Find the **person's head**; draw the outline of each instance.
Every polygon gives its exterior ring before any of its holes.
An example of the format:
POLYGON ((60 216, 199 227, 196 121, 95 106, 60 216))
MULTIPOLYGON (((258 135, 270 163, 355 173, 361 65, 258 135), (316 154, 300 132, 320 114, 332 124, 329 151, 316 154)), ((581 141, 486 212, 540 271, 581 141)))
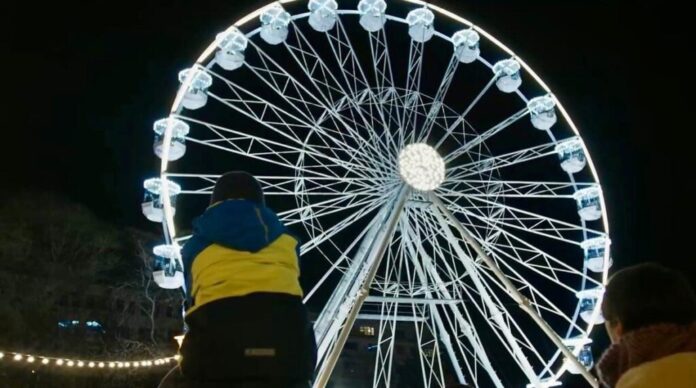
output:
POLYGON ((623 334, 634 330, 653 325, 663 323, 685 325, 696 321, 696 295, 685 277, 677 272, 654 263, 647 263, 626 268, 615 273, 609 280, 602 303, 602 312, 605 318, 607 331, 613 343, 616 343, 623 334))
POLYGON ((212 193, 210 203, 211 205, 229 199, 242 199, 252 201, 260 205, 264 205, 264 196, 262 188, 257 179, 248 173, 241 171, 233 171, 223 174, 217 181, 212 193))

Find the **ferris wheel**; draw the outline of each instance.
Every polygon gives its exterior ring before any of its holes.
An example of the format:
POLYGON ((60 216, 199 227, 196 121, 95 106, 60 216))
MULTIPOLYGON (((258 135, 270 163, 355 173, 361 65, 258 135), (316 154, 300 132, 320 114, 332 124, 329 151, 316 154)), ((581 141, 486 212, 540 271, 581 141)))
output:
POLYGON ((556 387, 565 373, 582 374, 593 387, 598 385, 588 370, 593 365, 590 331, 603 320, 599 308, 611 261, 608 220, 599 179, 586 146, 568 113, 543 81, 521 58, 480 27, 442 8, 416 0, 391 1, 371 0, 337 2, 333 0, 282 1, 260 8, 217 35, 192 66, 179 73, 180 86, 169 116, 155 122, 155 153, 161 158, 161 176, 145 182, 146 198, 142 210, 151 221, 162 222, 166 244, 155 249, 160 263, 155 278, 165 288, 183 287, 179 252, 191 220, 186 208, 202 211, 217 177, 228 170, 247 169, 261 181, 269 202, 287 226, 304 234, 300 252, 305 265, 313 268, 312 288, 306 291, 305 302, 321 307, 314 326, 319 356, 317 386, 326 386, 356 319, 371 319, 378 322, 373 386, 391 386, 397 326, 415 328, 422 386, 444 387, 446 371, 451 371, 459 382, 482 387, 525 386, 556 387))

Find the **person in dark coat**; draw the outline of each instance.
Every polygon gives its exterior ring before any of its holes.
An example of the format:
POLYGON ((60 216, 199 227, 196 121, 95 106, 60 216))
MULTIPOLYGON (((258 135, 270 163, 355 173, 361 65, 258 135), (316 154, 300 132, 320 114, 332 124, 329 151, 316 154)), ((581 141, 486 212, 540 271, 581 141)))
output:
POLYGON ((316 361, 316 347, 313 331, 302 301, 303 292, 299 283, 299 242, 288 231, 273 211, 266 206, 262 189, 257 180, 248 173, 235 171, 225 174, 216 182, 209 206, 203 214, 193 222, 194 232, 182 250, 188 302, 185 319, 188 329, 180 349, 180 369, 173 374, 181 373, 187 387, 224 387, 275 388, 308 387, 313 378, 316 361))

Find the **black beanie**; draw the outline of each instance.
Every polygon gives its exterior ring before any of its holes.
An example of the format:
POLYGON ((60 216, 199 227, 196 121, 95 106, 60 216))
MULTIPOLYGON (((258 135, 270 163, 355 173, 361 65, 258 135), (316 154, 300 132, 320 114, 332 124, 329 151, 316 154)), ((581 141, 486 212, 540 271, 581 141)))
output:
POLYGON ((210 203, 211 205, 215 203, 229 199, 245 199, 255 202, 260 205, 264 205, 264 195, 260 184, 253 176, 248 173, 241 171, 234 171, 223 174, 217 181, 213 190, 210 203))

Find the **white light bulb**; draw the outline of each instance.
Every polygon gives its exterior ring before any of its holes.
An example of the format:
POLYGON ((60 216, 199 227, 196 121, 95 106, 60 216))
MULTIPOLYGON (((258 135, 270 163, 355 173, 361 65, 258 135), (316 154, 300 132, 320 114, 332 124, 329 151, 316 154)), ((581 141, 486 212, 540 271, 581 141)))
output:
POLYGON ((68 367, 72 367, 74 366, 74 362, 72 361, 68 361, 67 364, 68 367))
POLYGON ((29 363, 33 363, 35 360, 36 359, 32 356, 28 356, 26 361, 29 363))
POLYGON ((45 358, 42 360, 42 364, 47 365, 49 363, 49 359, 45 358))
POLYGON ((104 368, 105 364, 104 362, 101 362, 98 364, 99 368, 104 368))
POLYGON ((56 365, 61 366, 65 363, 64 362, 62 359, 58 359, 57 361, 56 359, 56 365))
POLYGON ((109 368, 113 368, 115 367, 115 363, 113 362, 111 362, 108 364, 109 368))
POLYGON ((435 149, 423 143, 417 143, 406 146, 399 154, 399 173, 403 180, 410 186, 419 191, 431 191, 436 189, 443 183, 445 176, 445 167, 444 160, 440 156, 435 149))
POLYGON ((80 361, 77 363, 78 368, 79 367, 83 367, 84 366, 84 362, 80 361))
POLYGON ((88 367, 90 368, 94 368, 95 364, 94 362, 89 362, 88 367))
POLYGON ((21 356, 23 355, 17 354, 12 358, 16 361, 21 361, 23 357, 21 356))

